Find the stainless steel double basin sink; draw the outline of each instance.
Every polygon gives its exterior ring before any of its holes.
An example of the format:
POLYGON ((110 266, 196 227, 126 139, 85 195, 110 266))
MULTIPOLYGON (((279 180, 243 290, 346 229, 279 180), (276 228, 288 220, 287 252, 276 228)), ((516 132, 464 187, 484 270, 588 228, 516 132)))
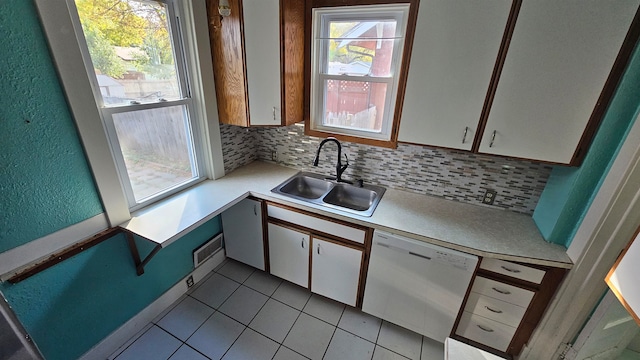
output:
POLYGON ((372 215, 376 207, 380 201, 386 189, 380 186, 370 185, 366 184, 361 187, 356 185, 325 179, 325 176, 313 173, 301 172, 288 179, 277 187, 271 190, 272 192, 313 204, 362 216, 368 217, 372 215))

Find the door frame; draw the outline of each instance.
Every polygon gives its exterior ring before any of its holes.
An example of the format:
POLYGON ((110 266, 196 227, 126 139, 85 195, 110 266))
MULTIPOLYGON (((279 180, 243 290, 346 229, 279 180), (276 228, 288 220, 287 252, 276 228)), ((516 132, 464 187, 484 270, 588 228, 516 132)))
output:
POLYGON ((620 253, 632 238, 640 223, 640 122, 637 116, 635 121, 574 237, 567 251, 574 264, 558 290, 545 315, 518 359, 563 359, 566 351, 607 288, 604 279, 620 253))

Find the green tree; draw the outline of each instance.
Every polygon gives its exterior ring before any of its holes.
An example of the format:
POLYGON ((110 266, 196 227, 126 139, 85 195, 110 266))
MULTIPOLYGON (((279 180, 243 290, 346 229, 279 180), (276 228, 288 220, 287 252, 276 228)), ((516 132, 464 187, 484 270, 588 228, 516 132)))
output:
POLYGON ((86 22, 92 30, 99 31, 113 46, 141 46, 146 34, 147 20, 137 14, 137 9, 134 8, 129 1, 115 0, 76 0, 76 5, 84 28, 86 22))
POLYGON ((100 73, 107 75, 114 78, 121 78, 126 71, 126 68, 123 60, 118 57, 112 45, 99 31, 89 28, 85 28, 84 31, 87 44, 94 68, 100 71, 100 73))

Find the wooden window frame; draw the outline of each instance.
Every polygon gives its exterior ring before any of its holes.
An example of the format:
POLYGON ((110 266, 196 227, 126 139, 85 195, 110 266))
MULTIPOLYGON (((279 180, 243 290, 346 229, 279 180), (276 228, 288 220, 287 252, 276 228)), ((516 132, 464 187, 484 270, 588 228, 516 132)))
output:
POLYGON ((304 111, 305 135, 319 137, 327 137, 331 136, 343 141, 358 143, 389 148, 396 148, 403 103, 416 25, 419 0, 351 0, 347 4, 346 0, 305 0, 305 48, 304 111), (389 113, 393 114, 389 140, 381 140, 337 133, 333 133, 311 129, 311 103, 312 53, 311 49, 313 32, 312 23, 312 12, 314 8, 344 7, 366 5, 386 5, 389 4, 409 4, 409 13, 407 19, 404 43, 398 77, 398 86, 396 92, 396 99, 394 109, 389 113))

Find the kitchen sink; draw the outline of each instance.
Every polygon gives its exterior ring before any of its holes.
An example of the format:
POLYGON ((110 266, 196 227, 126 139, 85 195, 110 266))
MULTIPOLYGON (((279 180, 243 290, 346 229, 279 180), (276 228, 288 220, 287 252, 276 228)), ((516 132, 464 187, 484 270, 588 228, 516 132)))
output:
POLYGON ((309 199, 317 199, 324 195, 331 189, 332 183, 324 180, 305 175, 299 175, 301 176, 296 176, 287 181, 285 185, 280 188, 280 193, 282 193, 298 197, 309 199))
POLYGON ((339 184, 334 186, 324 198, 323 201, 332 205, 345 207, 357 211, 366 211, 372 206, 378 197, 378 193, 373 190, 358 187, 350 185, 343 185, 339 184))
POLYGON ((272 192, 313 204, 328 208, 368 217, 372 215, 383 195, 386 189, 380 186, 366 184, 361 187, 329 179, 327 179, 322 175, 312 173, 302 172, 295 175, 273 189, 272 192))

